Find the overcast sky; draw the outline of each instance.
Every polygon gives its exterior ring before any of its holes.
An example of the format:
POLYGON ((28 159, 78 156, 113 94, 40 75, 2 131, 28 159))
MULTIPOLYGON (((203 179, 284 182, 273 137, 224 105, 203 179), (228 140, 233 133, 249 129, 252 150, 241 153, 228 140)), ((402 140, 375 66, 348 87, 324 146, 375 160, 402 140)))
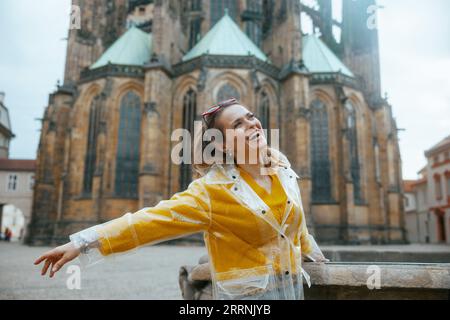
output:
MULTIPOLYGON (((417 172, 425 163, 423 152, 450 134, 450 0, 419 1, 415 0, 380 0, 377 2, 385 8, 379 10, 379 21, 382 82, 383 92, 387 92, 399 127, 407 131, 400 131, 400 146, 402 154, 404 178, 416 178, 417 172)), ((39 139, 40 122, 34 119, 43 117, 43 112, 48 100, 48 94, 54 90, 58 79, 62 80, 64 70, 67 30, 69 23, 70 0, 0 0, 0 90, 6 93, 5 102, 10 111, 13 132, 17 135, 11 144, 11 158, 35 158, 39 139)))

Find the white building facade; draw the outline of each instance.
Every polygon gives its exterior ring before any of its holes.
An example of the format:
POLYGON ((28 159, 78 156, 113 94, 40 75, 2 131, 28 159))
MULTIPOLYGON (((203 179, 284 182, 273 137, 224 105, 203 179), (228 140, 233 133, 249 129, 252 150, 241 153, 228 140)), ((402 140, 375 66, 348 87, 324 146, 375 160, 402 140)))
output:
POLYGON ((445 243, 450 244, 450 136, 449 136, 424 153, 427 159, 427 165, 419 172, 420 178, 416 181, 404 181, 406 217, 406 224, 409 241, 415 243, 445 243))

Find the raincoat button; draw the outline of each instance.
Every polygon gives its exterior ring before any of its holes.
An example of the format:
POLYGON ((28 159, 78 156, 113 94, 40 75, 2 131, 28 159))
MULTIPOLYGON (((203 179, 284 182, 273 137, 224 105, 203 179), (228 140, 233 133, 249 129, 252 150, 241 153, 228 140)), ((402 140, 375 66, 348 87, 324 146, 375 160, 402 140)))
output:
POLYGON ((283 235, 281 235, 281 238, 284 239, 286 237, 283 235))
POLYGON ((285 271, 285 274, 288 275, 289 275, 289 271, 285 271))
POLYGON ((236 191, 238 191, 238 188, 236 187, 233 189, 236 191))
POLYGON ((264 210, 262 210, 262 214, 265 214, 267 212, 264 210))
POLYGON ((293 178, 292 174, 290 177, 291 178, 293 178))
POLYGON ((236 176, 233 175, 232 178, 235 179, 236 179, 236 176))
POLYGON ((289 200, 286 202, 289 204, 292 202, 289 200))

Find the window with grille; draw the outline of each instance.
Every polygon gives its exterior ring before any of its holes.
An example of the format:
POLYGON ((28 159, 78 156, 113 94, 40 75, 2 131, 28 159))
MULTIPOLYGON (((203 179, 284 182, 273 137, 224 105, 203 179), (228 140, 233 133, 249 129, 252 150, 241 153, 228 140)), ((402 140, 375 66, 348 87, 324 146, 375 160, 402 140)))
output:
MULTIPOLYGON (((190 136, 183 137, 183 145, 182 152, 191 152, 193 144, 194 130, 194 122, 196 118, 196 101, 197 97, 196 92, 191 89, 186 93, 183 99, 183 129, 189 130, 190 136), (191 139, 190 144, 187 139, 191 139)), ((184 160, 181 164, 180 173, 180 189, 185 190, 188 186, 192 179, 192 170, 191 163, 185 163, 184 160)), ((179 155, 183 158, 183 153, 179 155)))
POLYGON ((91 102, 89 117, 88 130, 87 145, 85 157, 84 175, 83 184, 83 194, 90 194, 92 191, 92 185, 96 162, 97 135, 98 135, 100 123, 100 99, 97 95, 91 102))
POLYGON ((116 158, 115 189, 115 194, 121 197, 134 198, 138 196, 138 185, 139 169, 140 147, 141 111, 141 98, 135 93, 130 91, 122 98, 120 106, 120 112, 119 133, 116 158))
POLYGON ((329 152, 329 135, 328 114, 326 105, 320 100, 314 100, 310 106, 311 114, 310 128, 311 150, 312 192, 312 200, 315 202, 326 202, 332 200, 331 191, 331 178, 329 152))
POLYGON ((435 192, 436 200, 441 200, 443 195, 442 188, 441 175, 437 174, 434 175, 435 188, 435 192))
POLYGON ((189 49, 193 48, 200 40, 201 38, 201 25, 202 21, 200 18, 196 18, 190 22, 190 26, 189 43, 189 49))
POLYGON ((211 26, 213 26, 223 17, 225 13, 225 9, 228 9, 228 13, 231 18, 236 21, 238 6, 237 0, 211 0, 210 4, 211 26))
POLYGON ((8 182, 7 189, 9 191, 15 191, 17 190, 18 176, 15 174, 10 174, 8 178, 8 182))
POLYGON ((246 33, 251 40, 258 46, 261 46, 262 38, 262 19, 258 18, 263 16, 263 9, 262 0, 247 0, 247 11, 253 18, 248 19, 246 23, 246 33))
POLYGON ((345 107, 346 105, 346 115, 348 135, 347 136, 349 147, 350 170, 353 183, 354 193, 354 200, 356 204, 360 203, 362 202, 361 185, 361 179, 359 159, 358 143, 357 134, 356 117, 356 113, 354 105, 349 101, 347 101, 345 107))

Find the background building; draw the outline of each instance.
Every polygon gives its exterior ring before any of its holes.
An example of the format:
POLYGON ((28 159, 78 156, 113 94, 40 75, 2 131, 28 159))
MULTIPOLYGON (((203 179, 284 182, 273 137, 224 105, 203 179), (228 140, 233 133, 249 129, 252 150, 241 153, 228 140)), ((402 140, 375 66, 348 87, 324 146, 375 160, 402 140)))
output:
POLYGON ((422 178, 416 181, 410 180, 404 182, 405 202, 405 220, 409 243, 430 243, 430 237, 428 223, 429 220, 427 186, 426 179, 422 178))
POLYGON ((391 106, 380 95, 380 81, 378 35, 376 28, 368 28, 368 8, 374 5, 374 0, 344 1, 340 20, 334 17, 331 0, 301 2, 297 0, 200 0, 178 1, 79 0, 72 3, 81 7, 81 29, 69 30, 64 84, 51 94, 43 120, 37 163, 35 196, 29 242, 35 244, 66 241, 69 234, 81 229, 157 203, 186 187, 192 178, 189 165, 174 165, 169 158, 174 143, 170 139, 171 132, 178 128, 192 129, 193 123, 205 109, 219 100, 234 96, 256 113, 266 128, 280 128, 281 148, 301 176, 300 185, 310 228, 321 243, 405 243, 401 170, 396 123, 392 116, 391 106), (306 35, 307 25, 314 32, 306 35))
POLYGON ((419 172, 420 178, 416 181, 408 181, 404 183, 405 187, 406 224, 410 241, 424 243, 446 243, 450 244, 450 135, 424 153, 427 159, 427 165, 419 172))
POLYGON ((0 158, 9 158, 9 145, 12 138, 15 138, 11 128, 11 124, 9 116, 9 112, 4 103, 5 97, 5 93, 0 91, 0 158))
POLYGON ((12 132, 10 119, 8 110, 4 103, 5 94, 0 91, 0 231, 2 235, 7 227, 12 231, 12 240, 23 239, 29 223, 31 219, 31 212, 33 193, 35 170, 35 160, 30 160, 8 159, 10 142, 14 135, 12 132))

